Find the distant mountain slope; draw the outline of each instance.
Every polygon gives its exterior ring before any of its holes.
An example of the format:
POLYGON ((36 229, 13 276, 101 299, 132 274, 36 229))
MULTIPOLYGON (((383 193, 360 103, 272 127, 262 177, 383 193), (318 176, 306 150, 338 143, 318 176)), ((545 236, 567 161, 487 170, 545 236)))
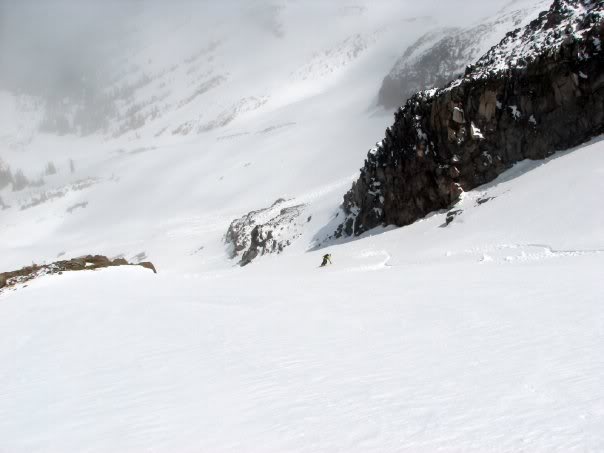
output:
POLYGON ((339 226, 338 234, 358 234, 381 224, 407 225, 435 210, 446 208, 458 199, 461 193, 488 182, 521 159, 542 159, 558 150, 567 149, 604 132, 604 52, 602 48, 604 37, 604 8, 601 0, 555 0, 550 9, 523 29, 511 32, 474 65, 468 67, 464 76, 441 90, 434 89, 416 94, 395 115, 395 123, 386 130, 386 136, 368 155, 359 178, 344 198, 344 209, 349 217, 339 226))
POLYGON ((416 92, 442 86, 463 73, 467 65, 474 62, 501 39, 507 32, 527 23, 540 11, 549 7, 549 0, 542 0, 535 2, 514 2, 502 9, 497 17, 488 19, 473 27, 465 28, 446 28, 426 33, 407 49, 383 81, 378 94, 378 104, 388 109, 398 107, 416 92))
MULTIPOLYGON (((133 3, 126 9, 131 19, 125 22, 119 38, 113 37, 102 52, 94 47, 70 57, 70 75, 58 74, 60 89, 44 87, 50 92, 42 93, 40 88, 4 86, 0 77, 0 96, 4 90, 15 96, 11 103, 21 104, 21 93, 36 97, 36 118, 29 126, 33 133, 90 135, 99 134, 106 138, 136 139, 142 136, 193 136, 224 127, 265 107, 273 108, 334 83, 352 66, 377 47, 384 45, 384 31, 394 34, 394 24, 409 18, 405 8, 379 3, 370 6, 331 4, 300 4, 280 0, 253 2, 235 0, 227 7, 210 6, 207 11, 193 2, 181 8, 172 8, 160 2, 149 5, 133 3), (78 56, 103 60, 80 67, 74 61, 78 56), (320 33, 306 33, 309 22, 320 28, 320 33)), ((414 37, 421 28, 419 24, 407 28, 414 37)))
POLYGON ((356 0, 350 3, 232 0, 242 6, 235 17, 232 9, 215 6, 225 14, 189 14, 191 2, 181 9, 164 2, 134 3, 131 9, 141 9, 124 24, 128 31, 121 46, 107 50, 109 57, 90 90, 75 79, 72 92, 51 101, 14 92, 0 94, 0 152, 8 183, 0 189, 0 268, 8 270, 44 260, 52 263, 61 253, 70 256, 92 253, 132 260, 143 253, 164 269, 226 268, 235 264, 223 239, 231 223, 284 197, 292 206, 305 205, 303 215, 284 226, 281 214, 241 232, 249 241, 246 259, 285 247, 284 254, 315 247, 314 238, 337 212, 342 193, 350 186, 365 151, 391 120, 383 109, 367 109, 375 100, 375 90, 400 53, 431 28, 468 26, 480 17, 493 17, 507 0, 471 1, 478 9, 465 10, 466 0, 410 2, 356 0), (270 230, 278 243, 267 241, 270 230))

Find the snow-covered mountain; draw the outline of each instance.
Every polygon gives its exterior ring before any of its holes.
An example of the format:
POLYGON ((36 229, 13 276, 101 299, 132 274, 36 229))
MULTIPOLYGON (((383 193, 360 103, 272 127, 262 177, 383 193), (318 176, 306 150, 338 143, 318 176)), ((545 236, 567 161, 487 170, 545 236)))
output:
MULTIPOLYGON (((27 102, 12 109, 3 101, 8 112, 36 110, 40 118, 27 118, 31 129, 63 134, 72 132, 83 135, 100 132, 107 138, 198 134, 228 125, 239 117, 259 109, 267 103, 266 108, 275 109, 322 91, 335 83, 354 66, 371 54, 380 53, 382 59, 391 59, 383 54, 397 51, 427 27, 435 27, 445 16, 434 9, 409 4, 393 5, 388 2, 362 2, 326 5, 314 2, 299 3, 283 1, 261 2, 234 1, 232 7, 190 7, 179 10, 155 3, 130 7, 131 25, 110 41, 99 58, 105 58, 93 74, 85 73, 82 80, 73 80, 73 90, 61 90, 61 96, 37 96, 37 109, 27 108, 27 102), (313 34, 305 33, 310 25, 321 31, 313 34)), ((468 21, 461 13, 454 20, 461 23, 468 21)), ((28 101, 19 96, 14 102, 28 101)), ((382 70, 377 65, 371 72, 382 70)))
MULTIPOLYGON (((451 209, 432 212, 404 228, 384 227, 378 217, 375 228, 354 237, 328 240, 343 221, 342 198, 358 174, 367 150, 393 121, 375 102, 376 90, 399 56, 425 36, 438 36, 445 27, 469 31, 481 23, 494 24, 514 10, 528 8, 523 24, 539 17, 539 1, 355 1, 350 3, 301 1, 181 3, 131 2, 126 21, 114 24, 115 39, 102 42, 102 71, 73 83, 78 89, 55 98, 6 86, 0 95, 0 272, 35 263, 64 262, 55 273, 0 290, 0 451, 241 451, 500 452, 599 451, 604 447, 602 285, 604 214, 598 207, 603 192, 604 146, 600 137, 556 155, 546 146, 578 129, 582 143, 590 126, 603 124, 594 100, 601 99, 601 65, 577 81, 582 90, 591 89, 584 110, 561 119, 510 77, 504 97, 487 98, 489 121, 450 125, 462 148, 474 140, 466 156, 479 159, 480 134, 494 152, 509 157, 488 125, 501 125, 502 137, 530 137, 531 115, 521 99, 532 99, 536 122, 556 117, 564 132, 538 135, 541 155, 512 155, 507 164, 525 157, 550 157, 474 173, 485 180, 467 187, 451 209), (116 263, 153 261, 158 274, 138 266, 97 267, 76 256, 104 254, 116 263), (333 265, 319 269, 323 254, 331 253, 333 265), (69 263, 84 270, 63 271, 69 263)), ((445 92, 450 96, 473 91, 476 81, 497 90, 505 74, 524 69, 516 51, 542 58, 547 46, 561 46, 570 32, 581 43, 585 29, 564 30, 558 22, 542 34, 511 33, 445 92)), ((601 0, 556 0, 555 5, 572 5, 570 16, 601 23, 601 0), (588 18, 579 6, 593 8, 588 18)), ((557 91, 577 105, 571 70, 557 91)), ((474 103, 459 105, 454 117, 474 120, 474 103)), ((444 93, 436 90, 423 94, 422 109, 444 93)), ((431 133, 428 127, 397 138, 415 140, 431 133)), ((546 80, 562 81, 559 60, 546 80)), ((374 184, 368 197, 375 203, 384 188, 374 184)), ((381 158, 399 142, 382 144, 381 158)), ((429 172, 418 171, 413 190, 429 172)), ((592 38, 590 52, 600 45, 592 38)))
POLYGON ((550 0, 534 1, 513 1, 506 5, 491 18, 481 20, 475 25, 465 28, 443 28, 428 32, 407 48, 405 52, 397 61, 383 81, 378 94, 378 104, 389 109, 399 107, 410 97, 417 92, 433 88, 439 88, 463 74, 467 65, 472 64, 505 36, 510 31, 528 24, 538 12, 545 10, 550 5, 550 0))
POLYGON ((268 208, 280 197, 308 207, 304 215, 314 233, 301 237, 310 248, 314 235, 336 210, 336 193, 349 184, 366 149, 391 121, 379 111, 369 110, 377 87, 398 54, 427 30, 453 21, 461 26, 478 19, 483 13, 496 14, 503 3, 481 6, 469 14, 454 7, 435 8, 436 2, 359 2, 354 3, 280 2, 241 2, 238 14, 219 8, 209 18, 203 9, 172 9, 160 4, 135 10, 130 25, 102 53, 110 55, 92 82, 58 100, 38 95, 3 92, 1 106, 0 157, 13 174, 22 174, 23 190, 12 191, 9 184, 0 193, 5 207, 1 216, 2 268, 52 260, 64 252, 69 255, 94 253, 133 257, 143 252, 168 268, 195 269, 220 263, 231 266, 223 239, 231 221, 257 209, 268 208), (310 25, 321 32, 308 34, 310 25), (318 199, 326 205, 311 207, 318 199))

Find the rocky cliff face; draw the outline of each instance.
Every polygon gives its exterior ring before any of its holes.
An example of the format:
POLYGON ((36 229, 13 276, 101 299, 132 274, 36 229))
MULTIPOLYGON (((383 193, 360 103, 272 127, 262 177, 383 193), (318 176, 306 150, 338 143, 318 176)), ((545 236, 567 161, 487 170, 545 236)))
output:
POLYGON ((433 211, 450 207, 464 190, 469 190, 492 180, 516 162, 525 159, 543 159, 558 150, 568 149, 604 132, 604 52, 602 48, 604 37, 604 0, 555 0, 552 6, 526 27, 510 33, 458 79, 443 89, 420 92, 409 99, 405 105, 395 113, 395 123, 387 129, 385 138, 370 150, 359 178, 345 196, 343 206, 347 217, 335 234, 358 234, 382 224, 407 225, 433 211))

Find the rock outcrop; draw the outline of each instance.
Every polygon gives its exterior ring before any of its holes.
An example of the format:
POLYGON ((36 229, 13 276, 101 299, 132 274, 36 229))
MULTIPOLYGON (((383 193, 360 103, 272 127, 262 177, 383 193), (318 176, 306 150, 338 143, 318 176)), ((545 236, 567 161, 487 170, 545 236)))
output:
POLYGON ((230 247, 230 258, 240 258, 239 265, 244 266, 250 263, 259 256, 271 253, 280 253, 296 239, 301 235, 301 224, 299 220, 306 205, 300 204, 292 204, 291 200, 279 199, 268 208, 252 211, 240 218, 233 220, 225 236, 225 241, 230 247))
POLYGON ((490 181, 522 159, 543 159, 558 151, 578 145, 604 132, 604 52, 602 48, 604 37, 604 2, 600 0, 556 0, 551 7, 526 27, 511 32, 459 78, 443 89, 419 92, 395 113, 395 123, 387 129, 385 138, 370 150, 359 178, 345 196, 343 206, 347 218, 337 229, 336 236, 358 234, 383 224, 407 225, 433 211, 450 207, 462 193, 490 181))
POLYGON ((0 291, 4 288, 9 288, 29 281, 44 275, 55 274, 61 274, 64 272, 74 271, 93 270, 101 268, 121 266, 141 266, 151 270, 155 273, 157 273, 153 264, 149 262, 145 262, 136 264, 130 263, 123 258, 111 259, 102 255, 88 255, 81 257, 59 261, 48 264, 27 266, 15 271, 6 272, 0 273, 0 291))

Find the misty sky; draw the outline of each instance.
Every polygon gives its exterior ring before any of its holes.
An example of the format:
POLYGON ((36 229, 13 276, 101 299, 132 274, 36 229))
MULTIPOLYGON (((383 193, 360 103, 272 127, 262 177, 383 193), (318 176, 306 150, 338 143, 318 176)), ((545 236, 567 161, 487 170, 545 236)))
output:
POLYGON ((84 0, 61 1, 27 0, 0 0, 0 83, 5 87, 45 92, 50 89, 64 90, 82 76, 91 72, 105 57, 105 49, 123 32, 126 16, 120 12, 129 13, 135 2, 111 2, 84 0))
MULTIPOLYGON (((200 0, 153 1, 135 0, 0 0, 0 88, 31 93, 61 96, 82 85, 94 85, 96 79, 100 79, 105 67, 110 64, 114 49, 126 47, 131 30, 146 30, 150 33, 161 28, 161 23, 155 22, 179 16, 199 21, 201 30, 205 21, 213 22, 225 17, 236 18, 242 21, 256 20, 257 16, 249 14, 252 9, 287 4, 306 5, 318 12, 323 3, 317 0, 247 1, 238 0, 224 1, 200 0)), ((510 0, 421 0, 385 0, 369 2, 343 2, 335 0, 342 4, 386 5, 390 7, 407 9, 415 14, 434 15, 441 17, 453 14, 460 20, 474 21, 483 15, 491 14, 510 0)))

